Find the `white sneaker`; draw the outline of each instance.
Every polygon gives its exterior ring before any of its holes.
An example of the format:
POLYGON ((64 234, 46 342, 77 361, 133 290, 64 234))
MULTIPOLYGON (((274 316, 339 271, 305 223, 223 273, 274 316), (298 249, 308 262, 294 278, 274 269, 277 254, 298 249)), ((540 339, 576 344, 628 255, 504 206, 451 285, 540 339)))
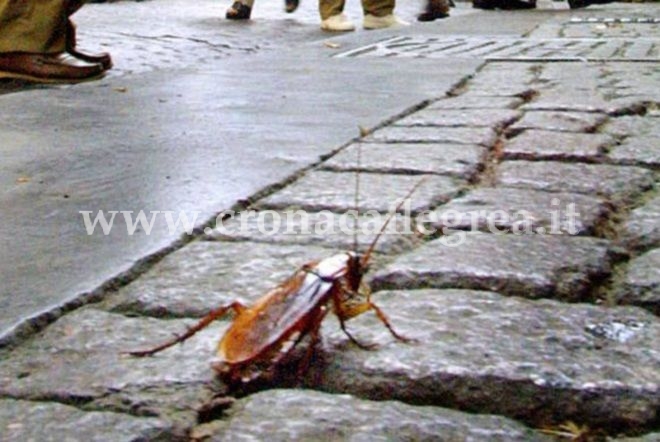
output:
POLYGON ((323 30, 335 32, 344 32, 351 31, 355 30, 355 26, 345 14, 341 13, 330 17, 326 19, 321 21, 321 29, 323 30))
POLYGON ((393 14, 388 15, 380 17, 370 14, 366 14, 364 18, 363 25, 364 29, 380 29, 384 28, 402 26, 406 26, 410 24, 402 20, 393 14))

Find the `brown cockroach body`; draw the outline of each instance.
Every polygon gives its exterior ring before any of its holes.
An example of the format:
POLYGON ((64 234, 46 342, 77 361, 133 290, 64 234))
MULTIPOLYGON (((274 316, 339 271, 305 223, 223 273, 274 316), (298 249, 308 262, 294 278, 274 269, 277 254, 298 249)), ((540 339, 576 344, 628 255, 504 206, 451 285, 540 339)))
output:
MULTIPOLYGON (((344 322, 371 309, 396 339, 406 342, 410 340, 395 332, 382 310, 372 302, 368 286, 362 281, 375 245, 394 214, 390 215, 365 254, 361 256, 354 252, 340 253, 319 261, 306 264, 296 271, 293 275, 266 294, 249 307, 237 302, 213 310, 185 333, 149 350, 128 352, 134 356, 149 356, 186 340, 233 309, 235 318, 218 344, 216 361, 211 365, 226 383, 232 385, 247 383, 273 373, 305 337, 311 337, 305 358, 299 368, 302 373, 307 367, 315 345, 318 340, 321 323, 331 309, 338 318, 341 328, 350 340, 362 348, 369 348, 356 340, 346 329, 344 322)), ((405 198, 404 202, 419 185, 418 183, 405 198)))

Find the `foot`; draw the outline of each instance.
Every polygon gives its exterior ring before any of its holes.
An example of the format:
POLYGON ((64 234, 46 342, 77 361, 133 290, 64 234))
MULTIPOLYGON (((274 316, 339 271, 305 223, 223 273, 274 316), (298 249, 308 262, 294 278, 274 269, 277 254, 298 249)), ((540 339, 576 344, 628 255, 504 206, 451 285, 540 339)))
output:
POLYGON ((100 64, 87 62, 74 57, 67 53, 44 54, 22 53, 2 53, 0 57, 0 77, 18 79, 41 83, 75 83, 98 78, 103 74, 104 70, 100 64))
POLYGON ((326 31, 337 32, 346 32, 355 30, 355 26, 345 14, 341 13, 330 17, 326 19, 321 21, 321 29, 326 31))
POLYGON ((573 9, 584 8, 591 5, 598 4, 604 4, 613 3, 613 0, 568 0, 568 2, 570 9, 573 9))
POLYGON ((448 17, 449 13, 450 4, 445 0, 427 0, 426 8, 425 11, 418 15, 417 19, 422 22, 431 21, 448 17))
POLYGON ((92 54, 82 53, 76 49, 77 43, 76 28, 73 22, 69 20, 66 26, 66 52, 76 58, 85 62, 93 64, 97 63, 101 65, 105 71, 111 68, 113 64, 109 53, 92 54))
POLYGON ((363 23, 363 27, 370 30, 401 26, 406 26, 410 24, 400 19, 393 14, 386 15, 381 17, 370 14, 366 14, 363 23))
POLYGON ((285 11, 288 13, 292 13, 298 8, 299 4, 299 0, 285 0, 285 11))
POLYGON ((530 1, 522 0, 505 0, 501 2, 500 9, 505 10, 521 10, 532 9, 536 8, 536 0, 528 0, 530 1))
POLYGON ((226 18, 230 20, 246 20, 250 18, 251 12, 251 7, 240 2, 237 1, 232 4, 232 6, 226 10, 226 18))
POLYGON ((473 0, 472 4, 474 8, 486 10, 493 10, 499 7, 502 1, 498 0, 473 0))
POLYGON ((112 60, 110 54, 106 53, 90 54, 84 53, 79 51, 74 48, 70 48, 66 50, 70 55, 80 60, 90 63, 94 64, 94 63, 102 65, 103 70, 107 70, 111 69, 113 65, 112 60))

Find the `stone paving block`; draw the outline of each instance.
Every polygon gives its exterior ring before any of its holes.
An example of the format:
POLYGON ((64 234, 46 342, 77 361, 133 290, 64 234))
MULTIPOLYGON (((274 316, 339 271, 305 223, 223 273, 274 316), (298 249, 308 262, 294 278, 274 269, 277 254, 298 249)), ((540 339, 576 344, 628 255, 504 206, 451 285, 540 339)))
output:
POLYGON ((430 174, 437 174, 454 176, 466 180, 472 180, 483 167, 487 154, 487 150, 484 146, 441 143, 392 143, 388 144, 362 143, 347 148, 323 163, 321 167, 326 170, 343 171, 355 170, 357 166, 357 149, 361 150, 360 170, 377 173, 430 174))
POLYGON ((629 136, 656 138, 656 148, 660 141, 660 128, 656 120, 651 117, 645 116, 622 116, 620 117, 611 119, 603 128, 603 132, 619 137, 631 137, 629 136))
POLYGON ((486 111, 479 109, 474 110, 470 109, 466 110, 442 109, 441 110, 427 109, 423 109, 393 123, 396 126, 435 126, 458 127, 462 126, 475 127, 489 127, 501 129, 513 123, 523 116, 522 112, 510 109, 493 109, 486 111))
POLYGON ((67 441, 114 442, 144 440, 185 440, 182 434, 177 435, 172 433, 172 429, 162 420, 154 418, 142 418, 111 412, 85 412, 73 407, 56 403, 22 401, 18 400, 5 399, 0 401, 0 439, 7 441, 45 441, 62 442, 67 441))
POLYGON ((660 168, 660 149, 657 148, 660 146, 660 138, 642 137, 633 136, 626 139, 619 145, 613 147, 607 157, 613 161, 619 164, 641 166, 649 167, 657 169, 660 168))
POLYGON ((615 294, 617 301, 621 303, 635 305, 646 308, 660 316, 660 248, 656 248, 640 256, 635 258, 630 262, 626 273, 622 282, 618 287, 615 294))
MULTIPOLYGON (((416 213, 447 201, 456 195, 465 186, 464 182, 447 177, 428 175, 408 175, 361 173, 360 180, 359 211, 376 211, 384 213, 393 210, 401 199, 424 177, 424 182, 414 193, 406 204, 409 208, 410 213, 416 213)), ((258 201, 256 205, 258 209, 271 209, 280 210, 293 208, 311 211, 329 210, 335 212, 344 212, 355 209, 355 174, 323 171, 311 171, 295 182, 272 195, 258 201)), ((405 206, 401 209, 407 211, 405 206)))
POLYGON ((64 316, 41 333, 14 350, 0 361, 0 395, 19 399, 46 400, 82 404, 93 411, 104 410, 125 412, 143 416, 158 416, 183 430, 196 422, 196 409, 212 397, 213 376, 210 364, 216 343, 225 324, 213 325, 186 342, 148 358, 134 358, 120 353, 125 351, 149 348, 185 331, 192 320, 162 320, 150 318, 132 318, 88 308, 84 308, 64 316))
POLYGON ((573 90, 568 94, 564 91, 560 90, 558 91, 544 91, 536 98, 531 102, 523 104, 520 109, 524 111, 545 111, 568 112, 572 111, 577 112, 591 112, 611 114, 616 113, 621 107, 606 100, 599 94, 594 94, 594 90, 577 92, 573 90))
POLYGON ((513 130, 538 129, 552 131, 581 132, 592 132, 607 120, 607 115, 602 113, 572 112, 540 111, 530 111, 525 113, 523 117, 509 128, 513 130))
POLYGON ((609 147, 615 143, 614 139, 606 135, 545 131, 547 130, 527 130, 511 139, 504 145, 503 154, 505 159, 522 159, 570 160, 592 160, 603 156, 609 147))
POLYGON ((488 147, 494 145, 497 139, 497 133, 491 128, 444 127, 407 127, 389 126, 374 132, 363 140, 369 142, 400 143, 412 142, 423 143, 437 143, 481 145, 488 147))
POLYGON ((660 247, 660 193, 658 193, 646 203, 632 211, 627 221, 624 223, 621 234, 622 241, 630 248, 635 249, 646 249, 652 247, 660 247))
POLYGON ((315 246, 305 246, 289 244, 265 244, 245 242, 222 242, 203 241, 192 243, 166 257, 148 272, 110 297, 103 306, 113 311, 153 316, 202 317, 211 310, 238 299, 248 303, 255 301, 290 276, 305 263, 331 256, 339 251, 315 246))
POLYGON ((397 332, 418 341, 412 344, 396 342, 374 314, 363 314, 347 324, 349 331, 361 342, 379 344, 376 349, 369 351, 355 347, 334 323, 324 324, 324 368, 321 372, 320 388, 331 393, 347 393, 368 399, 391 400, 450 407, 468 411, 514 417, 534 427, 571 421, 594 428, 605 428, 617 435, 622 430, 641 433, 657 424, 660 396, 660 323, 656 317, 636 307, 611 308, 581 304, 568 304, 549 300, 533 301, 486 292, 455 290, 408 290, 374 293, 373 300, 385 311, 397 332))
POLYGON ((274 390, 255 394, 236 402, 229 411, 227 418, 209 425, 205 434, 212 433, 209 441, 263 440, 287 442, 292 441, 348 441, 361 442, 402 440, 417 441, 533 441, 551 440, 514 421, 498 416, 469 414, 436 407, 420 407, 393 401, 376 402, 364 400, 347 395, 334 395, 308 390, 274 390), (287 425, 281 425, 284 419, 287 425))
POLYGON ((645 191, 651 189, 654 184, 654 175, 652 171, 643 168, 635 167, 594 164, 571 164, 560 162, 505 161, 498 166, 496 184, 503 186, 561 192, 574 192, 602 196, 617 204, 630 203, 645 191))
POLYGON ((470 95, 461 95, 454 97, 447 97, 431 103, 427 108, 428 110, 439 109, 515 109, 524 103, 523 99, 516 97, 496 97, 498 96, 489 97, 470 95))
POLYGON ((607 204, 600 198, 572 193, 556 193, 525 189, 503 188, 478 188, 426 214, 420 215, 417 220, 426 228, 438 232, 454 229, 474 231, 478 230, 496 233, 503 231, 558 234, 563 233, 578 235, 595 236, 600 227, 608 218, 611 211, 607 204))
POLYGON ((611 259, 608 252, 609 241, 591 238, 562 235, 485 234, 478 232, 458 232, 429 242, 414 251, 401 255, 374 275, 372 285, 375 290, 382 288, 408 289, 415 288, 457 288, 494 290, 506 295, 533 298, 553 298, 571 301, 587 300, 591 295, 590 291, 595 282, 603 279, 611 273, 611 259))
MULTIPOLYGON (((310 256, 314 253, 320 253, 313 261, 330 253, 354 249, 356 239, 358 251, 366 253, 389 216, 386 213, 371 217, 362 214, 359 218, 356 230, 353 217, 329 212, 269 212, 274 215, 258 218, 263 212, 254 212, 251 216, 238 214, 235 218, 225 221, 204 238, 211 240, 236 241, 252 241, 279 244, 292 244, 319 245, 330 249, 322 250, 314 248, 304 253, 300 251, 300 256, 310 256), (281 221, 279 229, 274 214, 278 214, 281 221), (352 233, 357 231, 357 237, 352 233)), ((397 214, 386 226, 374 249, 377 253, 394 254, 409 250, 419 243, 421 239, 416 231, 411 218, 397 214)), ((265 249, 265 253, 270 254, 274 260, 288 251, 275 249, 265 249)), ((240 248, 236 251, 248 261, 252 253, 240 248)), ((255 265, 255 278, 259 278, 262 266, 255 265)), ((249 250, 260 250, 258 246, 251 244, 249 250)), ((231 246, 225 246, 224 250, 233 251, 231 246)))
POLYGON ((498 96, 511 97, 520 95, 531 89, 530 84, 533 80, 535 76, 535 71, 538 65, 521 63, 519 64, 490 62, 475 77, 470 80, 467 86, 467 92, 463 95, 474 96, 498 96))

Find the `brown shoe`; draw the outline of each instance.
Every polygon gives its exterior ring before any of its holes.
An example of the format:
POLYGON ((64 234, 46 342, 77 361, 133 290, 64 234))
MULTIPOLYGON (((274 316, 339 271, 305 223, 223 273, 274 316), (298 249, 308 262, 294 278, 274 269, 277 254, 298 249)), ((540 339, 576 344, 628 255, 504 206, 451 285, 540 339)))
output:
POLYGON ((110 54, 105 52, 96 54, 89 54, 83 53, 75 49, 71 48, 72 49, 67 49, 67 53, 78 59, 92 64, 100 64, 104 71, 112 68, 113 66, 112 60, 110 54))
POLYGON ((0 53, 0 77, 26 80, 41 83, 75 83, 100 77, 104 71, 102 66, 97 63, 89 63, 78 59, 67 53, 44 54, 22 53, 0 53))
POLYGON ((109 53, 88 54, 80 52, 76 49, 77 43, 76 32, 76 28, 72 21, 69 19, 66 30, 67 33, 66 38, 66 52, 78 59, 93 64, 98 63, 106 70, 111 69, 113 65, 111 57, 109 53))

